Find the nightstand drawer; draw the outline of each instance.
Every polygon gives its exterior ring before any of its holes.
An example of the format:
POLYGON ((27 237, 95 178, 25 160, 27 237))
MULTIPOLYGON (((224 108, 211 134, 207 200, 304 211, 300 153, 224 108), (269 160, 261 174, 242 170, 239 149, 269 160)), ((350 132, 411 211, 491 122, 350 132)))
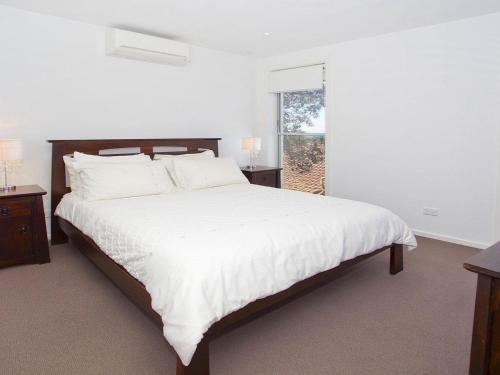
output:
POLYGON ((263 172, 255 173, 252 178, 252 183, 263 186, 276 187, 277 185, 277 174, 273 171, 269 171, 271 172, 263 172))
POLYGON ((3 233, 0 237, 0 267, 4 263, 8 263, 10 264, 34 259, 33 244, 33 225, 31 217, 21 217, 8 220, 0 220, 0 233, 3 233))
POLYGON ((23 197, 21 198, 12 198, 0 201, 0 220, 9 218, 18 217, 31 216, 33 208, 33 197, 23 197))

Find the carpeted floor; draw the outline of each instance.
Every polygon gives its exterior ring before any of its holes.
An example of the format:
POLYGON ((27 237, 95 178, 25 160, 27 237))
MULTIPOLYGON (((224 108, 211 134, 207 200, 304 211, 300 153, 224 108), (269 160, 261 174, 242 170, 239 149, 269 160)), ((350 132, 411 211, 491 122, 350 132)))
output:
MULTIPOLYGON (((475 289, 475 275, 463 269, 462 263, 478 250, 419 237, 419 248, 405 255, 405 271, 395 276, 389 276, 388 252, 365 261, 334 282, 213 342, 210 348, 212 375, 282 374, 287 375, 322 374, 389 375, 420 374, 458 375, 467 374, 475 289)), ((0 270, 0 374, 175 374, 175 358, 165 342, 160 330, 70 244, 51 248, 52 263, 44 265, 21 266, 0 270)))

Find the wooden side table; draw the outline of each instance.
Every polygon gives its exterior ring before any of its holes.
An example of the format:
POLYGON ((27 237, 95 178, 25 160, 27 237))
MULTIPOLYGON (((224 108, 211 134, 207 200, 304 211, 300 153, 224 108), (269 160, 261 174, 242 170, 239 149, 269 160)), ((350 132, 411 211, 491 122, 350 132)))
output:
POLYGON ((15 190, 7 192, 0 192, 0 268, 17 264, 38 263, 45 263, 50 262, 49 252, 43 204, 43 196, 47 192, 37 185, 29 185, 27 186, 18 186, 15 190))
POLYGON ((469 259, 464 264, 464 268, 478 274, 472 342, 471 349, 469 375, 496 375, 500 374, 500 242, 487 249, 482 251, 469 259))
POLYGON ((265 186, 279 188, 281 187, 281 172, 282 168, 275 167, 257 166, 254 170, 247 167, 242 167, 241 170, 247 178, 251 184, 255 184, 265 186))

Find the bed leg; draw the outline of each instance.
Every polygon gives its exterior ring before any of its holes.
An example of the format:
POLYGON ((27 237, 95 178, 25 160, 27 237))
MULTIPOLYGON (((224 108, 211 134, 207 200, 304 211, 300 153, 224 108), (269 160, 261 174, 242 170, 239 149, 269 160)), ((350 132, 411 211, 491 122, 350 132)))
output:
POLYGON ((51 245, 56 245, 66 243, 68 242, 68 238, 66 234, 64 233, 60 227, 59 223, 58 218, 53 215, 52 214, 51 221, 51 245))
POLYGON ((399 244, 393 244, 390 249, 390 273, 392 274, 396 274, 403 270, 404 266, 403 265, 403 245, 399 244))
POLYGON ((184 366, 182 362, 178 356, 177 358, 176 375, 209 375, 209 346, 207 340, 202 340, 198 346, 196 351, 189 365, 190 366, 184 366))

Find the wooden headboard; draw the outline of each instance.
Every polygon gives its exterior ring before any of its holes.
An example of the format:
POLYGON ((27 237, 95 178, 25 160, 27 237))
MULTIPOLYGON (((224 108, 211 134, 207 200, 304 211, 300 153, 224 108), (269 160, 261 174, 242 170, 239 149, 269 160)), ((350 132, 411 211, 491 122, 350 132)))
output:
POLYGON ((98 155, 105 151, 104 156, 108 156, 130 154, 136 152, 130 152, 126 153, 120 152, 113 153, 113 150, 133 148, 138 149, 137 153, 143 153, 153 157, 154 154, 174 154, 197 153, 208 149, 214 151, 215 155, 218 156, 218 141, 222 138, 181 138, 177 139, 129 139, 87 140, 49 140, 48 142, 52 144, 52 169, 51 192, 51 240, 52 244, 57 244, 66 242, 67 238, 63 231, 61 230, 57 219, 54 215, 54 211, 64 195, 70 191, 66 183, 65 165, 63 160, 63 156, 72 154, 77 151, 89 154, 98 155), (160 147, 168 147, 183 148, 183 151, 161 151, 160 147))

